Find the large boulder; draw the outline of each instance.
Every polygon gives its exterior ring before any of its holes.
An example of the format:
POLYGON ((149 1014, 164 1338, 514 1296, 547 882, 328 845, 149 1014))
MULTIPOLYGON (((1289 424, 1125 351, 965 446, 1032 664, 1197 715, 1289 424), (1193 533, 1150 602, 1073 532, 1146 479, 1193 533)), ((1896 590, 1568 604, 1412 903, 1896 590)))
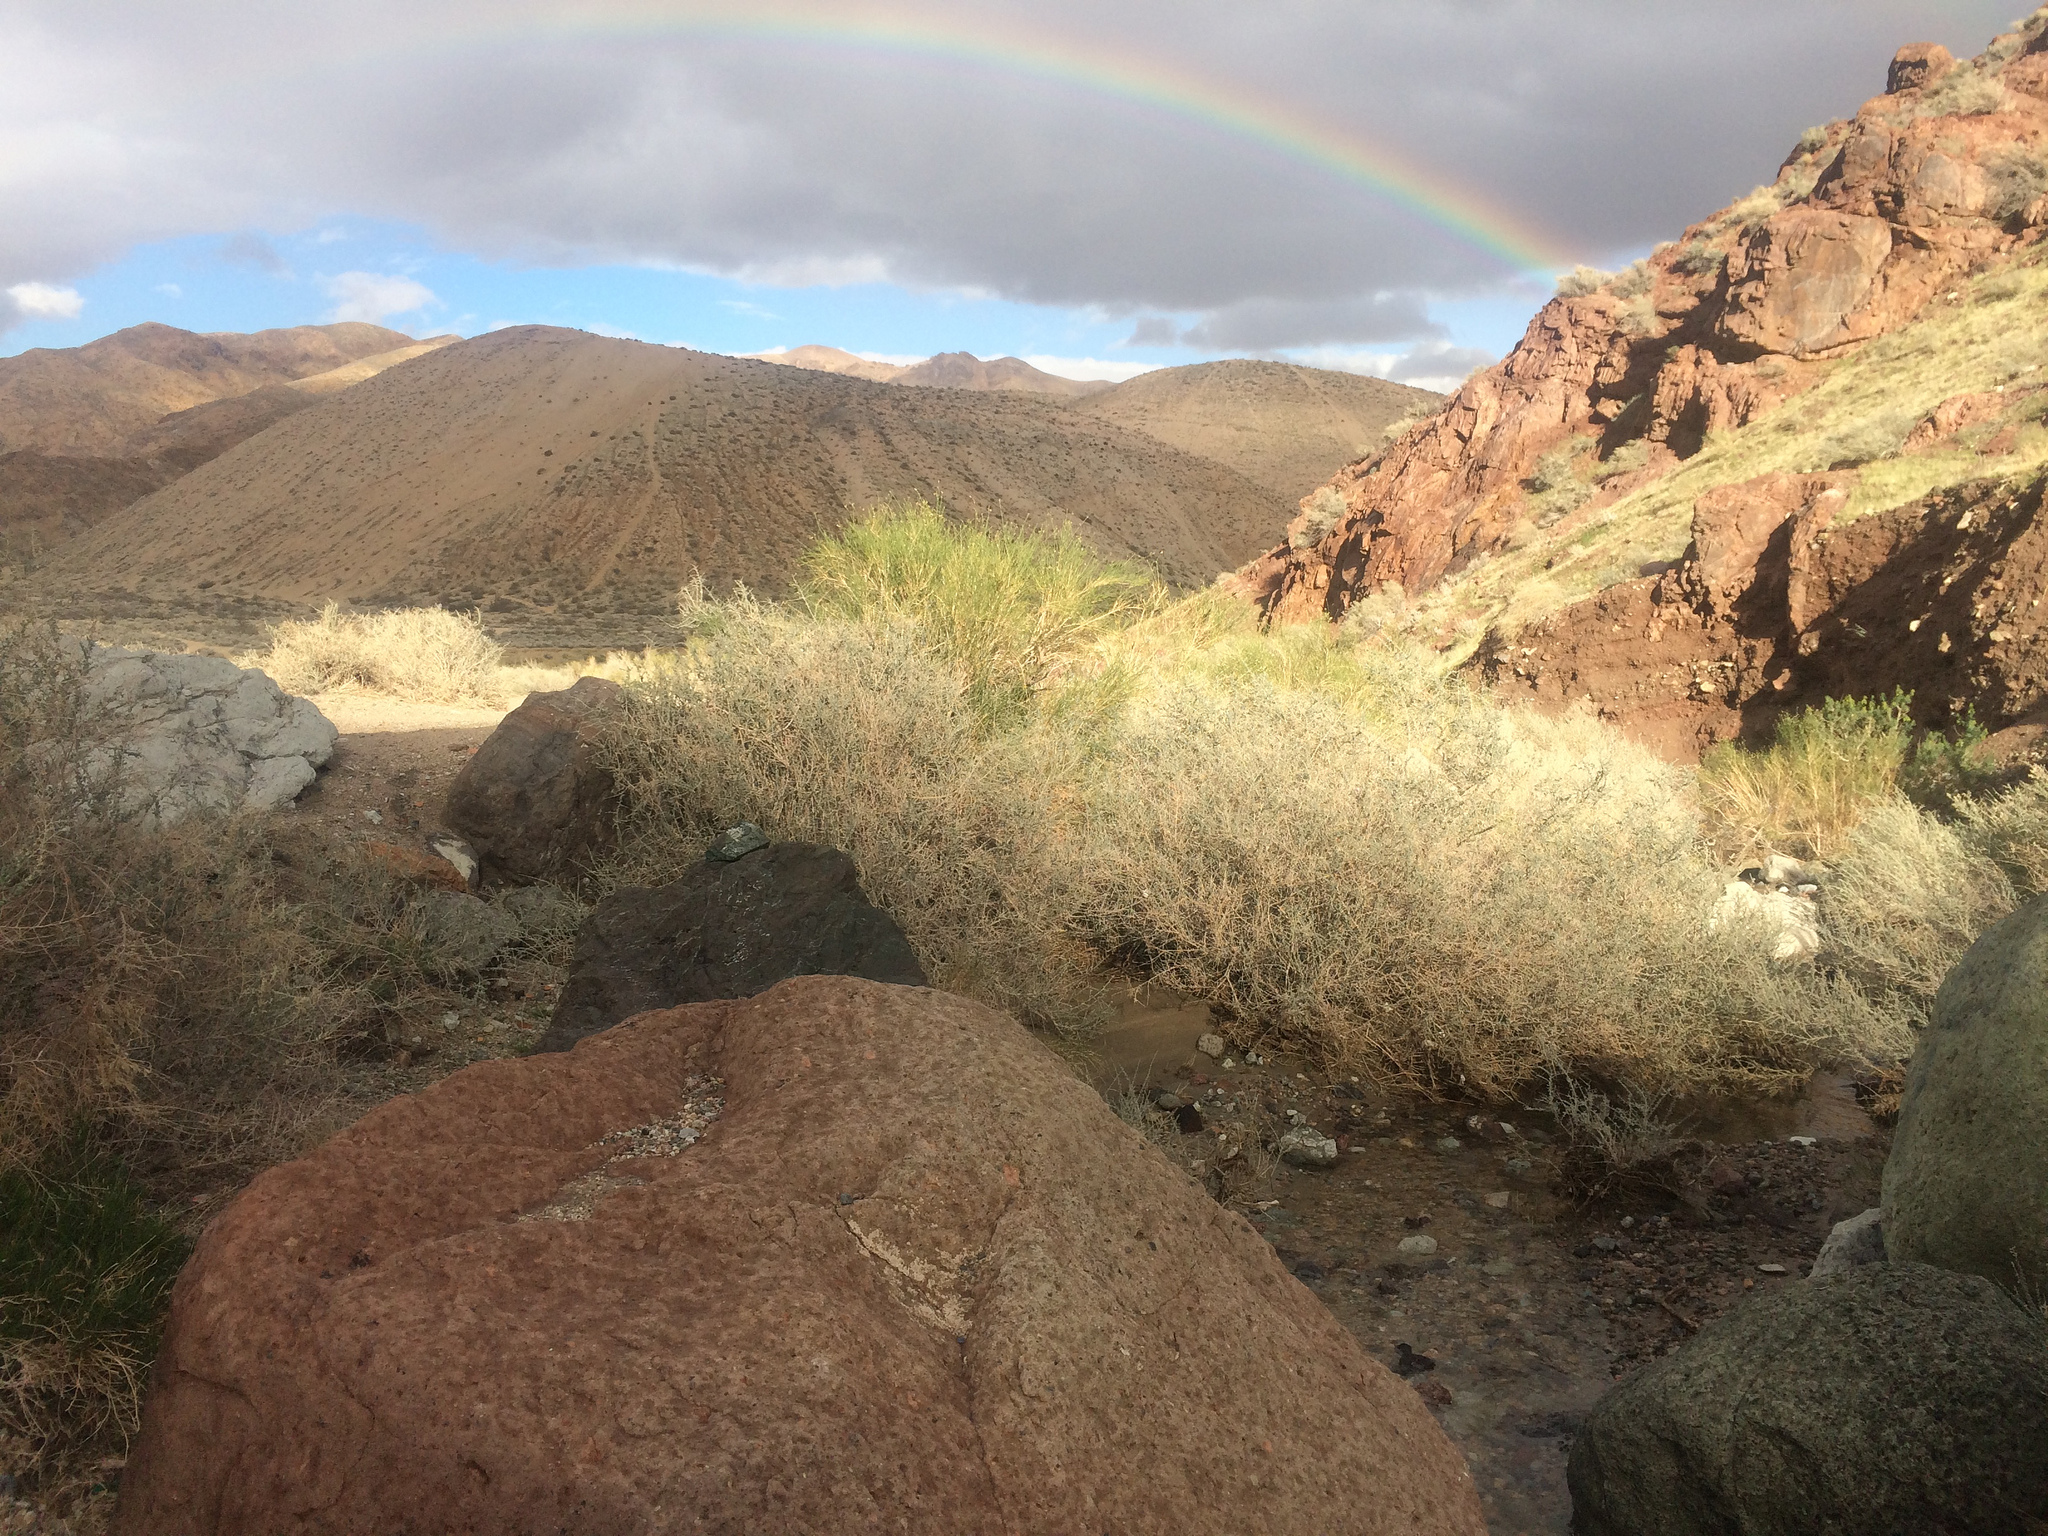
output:
POLYGON ((518 884, 580 872, 614 841, 614 788, 611 776, 597 759, 595 748, 600 732, 619 706, 623 690, 610 680, 585 676, 565 690, 534 693, 502 720, 461 770, 446 796, 443 817, 448 826, 466 838, 479 856, 485 878, 518 884))
POLYGON ((117 774, 127 808, 165 825, 195 813, 274 809, 293 801, 330 758, 339 732, 310 701, 284 693, 265 673, 217 657, 95 646, 87 650, 87 691, 92 729, 105 736, 100 766, 117 774))
POLYGON ((898 924, 863 895, 852 860, 840 850, 791 841, 767 845, 734 859, 709 857, 677 880, 659 888, 621 887, 592 910, 579 934, 567 978, 538 1049, 554 1052, 643 1011, 689 1003, 750 996, 795 975, 841 974, 906 985, 925 986, 926 976, 898 924))
POLYGON ((2048 1389, 2048 1325, 1984 1280, 1912 1264, 1870 1264, 1756 1297, 1602 1397, 1573 1443, 1568 1467, 1575 1531, 1581 1536, 1889 1536, 1912 1531, 1967 1536, 2026 1536, 2048 1518, 2048 1436, 2042 1429, 2048 1389))
POLYGON ((1889 1256, 1982 1275, 2003 1286, 2036 1295, 2048 1292, 2048 897, 2035 899, 1984 933, 1944 979, 1908 1069, 1899 1118, 1882 1179, 1882 1232, 1889 1256))
POLYGON ((128 1536, 353 1536, 360 1532, 579 1533, 1082 1533, 1484 1533, 1476 1492, 1459 1455, 1414 1392, 1364 1353, 1239 1215, 1212 1202, 1028 1033, 992 1010, 946 993, 811 976, 753 998, 652 1013, 558 1055, 482 1063, 380 1108, 306 1158, 265 1173, 206 1232, 179 1282, 114 1527, 128 1536))

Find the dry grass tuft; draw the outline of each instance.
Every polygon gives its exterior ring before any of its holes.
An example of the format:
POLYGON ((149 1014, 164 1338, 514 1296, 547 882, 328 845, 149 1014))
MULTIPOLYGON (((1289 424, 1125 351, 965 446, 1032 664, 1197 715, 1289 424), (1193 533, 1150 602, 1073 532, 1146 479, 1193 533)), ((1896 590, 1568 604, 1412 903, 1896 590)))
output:
POLYGON ((686 656, 637 680, 608 751, 630 807, 620 878, 657 879, 735 819, 849 851, 871 896, 895 915, 941 982, 1059 1028, 1085 1033, 1105 1009, 1104 968, 1175 987, 1356 1073, 1507 1094, 1551 1066, 1662 1090, 1772 1085, 1802 1073, 1819 1052, 1858 1050, 1742 937, 1707 932, 1721 877, 1697 849, 1678 774, 1594 725, 1549 722, 1497 709, 1413 654, 1321 628, 1261 635, 1238 609, 1204 595, 1100 629, 1019 706, 993 722, 975 701, 976 665, 933 635, 908 602, 828 616, 740 601, 720 606, 686 656))
POLYGON ((330 602, 316 620, 288 621, 275 627, 269 651, 244 659, 243 665, 259 666, 289 693, 313 693, 339 688, 360 688, 425 703, 495 702, 500 695, 497 673, 501 649, 484 631, 480 615, 449 612, 441 609, 401 609, 368 615, 344 614, 330 602))

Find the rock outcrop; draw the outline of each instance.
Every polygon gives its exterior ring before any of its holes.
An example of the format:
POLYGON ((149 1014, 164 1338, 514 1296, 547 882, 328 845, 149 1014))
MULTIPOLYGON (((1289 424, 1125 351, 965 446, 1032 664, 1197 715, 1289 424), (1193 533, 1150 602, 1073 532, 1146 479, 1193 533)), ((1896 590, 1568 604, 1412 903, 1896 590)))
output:
POLYGON ((769 844, 729 833, 706 860, 660 888, 620 887, 594 909, 580 931, 566 981, 539 1050, 558 1051, 640 1012, 682 1004, 750 996, 795 975, 842 974, 902 985, 925 986, 926 976, 895 919, 866 900, 851 859, 841 851, 807 843, 769 844))
POLYGON ((1905 1532, 2028 1533, 2048 1519, 2048 1437, 2041 1434, 2044 1394, 2048 1394, 2048 1326, 1984 1280, 1913 1264, 1872 1264, 1756 1297, 1707 1327, 1673 1354, 1628 1378, 1599 1401, 1571 1447, 1568 1475, 1578 1536, 1807 1536, 1896 1536, 1905 1532))
POLYGON ((1415 1392, 1366 1355, 1240 1216, 1206 1197, 1040 1044, 1006 1018, 957 996, 816 976, 754 998, 651 1014, 563 1054, 479 1064, 379 1109, 308 1157, 265 1173, 208 1229, 179 1281, 114 1526, 126 1536, 334 1536, 365 1531, 852 1533, 1148 1532, 1484 1536, 1471 1476, 1415 1392))
POLYGON ((1307 497, 1286 541, 1241 569, 1229 584, 1278 618, 1336 617, 1389 582, 1413 593, 1530 535, 1543 514, 1531 491, 1545 455, 1595 453, 1608 462, 1624 444, 1645 455, 1643 467, 1608 482, 1613 495, 1695 453, 1708 433, 1743 424, 1812 383, 1821 360, 1901 325, 1962 278, 2035 238, 2048 213, 2034 176, 2048 141, 2048 13, 2040 13, 1964 66, 1932 44, 1904 49, 1891 67, 1888 93, 1865 104, 1854 118, 1803 138, 1772 184, 1700 224, 1624 273, 1565 283, 1506 360, 1469 378, 1438 413, 1332 481, 1346 508, 1332 527, 1307 497))
POLYGON ((94 646, 88 654, 88 715, 97 769, 115 776, 125 806, 163 825, 196 813, 275 809, 294 800, 330 758, 339 732, 310 701, 284 693, 266 674, 216 657, 94 646))
POLYGON ((504 718, 466 764, 448 791, 443 814, 448 826, 466 838, 480 860, 485 879, 519 883, 579 874, 593 857, 612 845, 614 801, 612 777, 596 759, 597 735, 618 708, 623 690, 610 680, 584 676, 566 690, 534 693, 504 718))
POLYGON ((1908 1069, 1898 1123, 1883 1175, 1882 1233, 1889 1256, 1977 1274, 2021 1295, 2048 1295, 2048 1043, 2048 898, 2037 898, 1981 935, 1943 981, 1908 1069))
POLYGON ((1716 740, 1761 737, 1780 715, 1830 697, 1911 691, 1920 724, 1946 726, 1966 704, 1988 728, 2022 725, 2048 705, 2048 618, 2028 597, 2048 588, 2048 525, 2041 517, 2044 484, 1985 479, 1840 526, 1835 519, 1856 476, 1842 473, 1766 476, 1705 495, 1696 503, 1692 543, 1674 570, 1617 585, 1512 635, 1490 634, 1473 660, 1488 682, 1553 710, 1581 703, 1668 756, 1691 757, 1716 740))

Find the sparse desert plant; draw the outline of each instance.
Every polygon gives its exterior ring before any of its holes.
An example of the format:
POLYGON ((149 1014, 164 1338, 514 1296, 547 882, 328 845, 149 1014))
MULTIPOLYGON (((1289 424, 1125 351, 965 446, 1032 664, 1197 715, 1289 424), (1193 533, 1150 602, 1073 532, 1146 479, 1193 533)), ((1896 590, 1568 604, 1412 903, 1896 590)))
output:
POLYGON ((2016 149, 1991 160, 1986 167, 1989 184, 1988 214, 2001 222, 2017 219, 2039 198, 2048 191, 2048 160, 2037 151, 2016 149))
POLYGON ((1700 276, 1725 267, 1728 257, 1727 249, 1712 244, 1703 239, 1695 239, 1687 243, 1673 263, 1677 269, 1690 275, 1700 276))
POLYGON ((1648 441, 1635 439, 1620 445, 1592 469, 1592 476, 1597 483, 1623 475, 1635 473, 1648 465, 1650 449, 1648 441))
POLYGON ((268 650, 243 662, 263 669, 285 690, 301 694, 354 686, 420 702, 447 703, 496 700, 499 691, 496 673, 502 650, 484 631, 479 613, 455 613, 439 608, 390 610, 371 614, 345 614, 331 601, 316 620, 289 620, 276 627, 268 650))
POLYGON ((1994 74, 1984 72, 1968 61, 1958 64, 1924 92, 1916 106, 1915 117, 1971 116, 1986 115, 2002 111, 2007 104, 2007 90, 1994 74))
POLYGON ((1307 500, 1300 524, 1290 535, 1290 545, 1296 549, 1309 548, 1319 544, 1344 518, 1346 511, 1345 498, 1332 486, 1322 486, 1307 500))
POLYGON ((1826 125, 1814 125, 1803 130, 1795 145, 1795 153, 1802 155, 1811 155, 1826 147, 1829 141, 1829 133, 1826 125))
POLYGON ((1626 300, 1636 299, 1648 294, 1654 285, 1655 270, 1647 259, 1640 259, 1613 275, 1608 285, 1616 297, 1626 300))
POLYGON ((1611 1095, 1562 1071, 1547 1073, 1544 1088, 1534 1107, 1552 1116, 1559 1134, 1558 1179, 1561 1189, 1583 1204, 1623 1194, 1675 1194, 1683 1184, 1677 1164, 1681 1148, 1680 1127, 1669 1119, 1666 1100, 1633 1086, 1611 1095))
POLYGON ((1584 504, 1593 495, 1593 487, 1580 477, 1578 461, 1583 444, 1574 438, 1542 454, 1524 483, 1532 493, 1528 514, 1540 529, 1551 527, 1584 504))

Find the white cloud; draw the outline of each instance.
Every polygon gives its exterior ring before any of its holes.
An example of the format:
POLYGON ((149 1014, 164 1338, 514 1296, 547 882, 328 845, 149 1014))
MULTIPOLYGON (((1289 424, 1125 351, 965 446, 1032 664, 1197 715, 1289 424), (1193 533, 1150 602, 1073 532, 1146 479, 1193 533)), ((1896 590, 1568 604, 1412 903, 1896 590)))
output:
POLYGON ((766 308, 748 301, 730 299, 718 301, 719 305, 735 313, 759 319, 780 321, 782 317, 766 308))
POLYGON ((1092 358, 1079 358, 1034 354, 1020 359, 1043 372, 1071 379, 1089 381, 1103 380, 1122 382, 1143 373, 1156 370, 1162 364, 1125 361, 1108 361, 1092 358))
POLYGON ((419 313, 441 301, 424 285, 409 277, 352 271, 320 279, 322 290, 337 303, 329 318, 335 322, 354 321, 380 323, 397 316, 419 313))
POLYGON ((85 301, 76 289, 32 281, 14 284, 5 290, 20 314, 33 319, 71 319, 79 317, 85 301))
POLYGON ((171 298, 182 298, 183 292, 181 285, 167 282, 154 285, 152 290, 171 298))
POLYGON ((330 227, 320 230, 314 238, 317 244, 326 245, 349 239, 348 231, 339 227, 330 227))

